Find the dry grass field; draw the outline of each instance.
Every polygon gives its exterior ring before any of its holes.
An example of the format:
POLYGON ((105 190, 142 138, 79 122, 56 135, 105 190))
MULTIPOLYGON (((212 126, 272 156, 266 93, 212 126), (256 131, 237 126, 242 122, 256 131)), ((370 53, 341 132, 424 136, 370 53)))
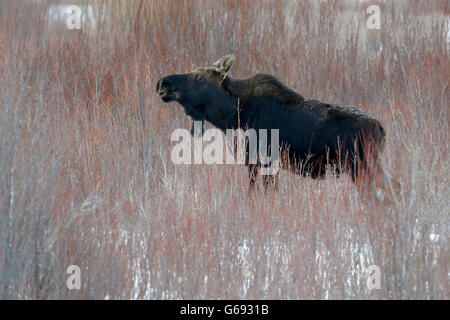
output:
POLYGON ((450 6, 447 0, 358 1, 354 0, 303 1, 287 0, 134 0, 87 1, 1 0, 0 7, 0 299, 450 299, 449 107, 450 103, 450 6), (174 165, 171 160, 171 133, 178 128, 189 128, 190 120, 177 103, 163 104, 155 91, 156 81, 163 76, 209 65, 228 52, 237 57, 231 75, 239 79, 261 72, 272 74, 305 97, 362 107, 381 121, 388 135, 382 158, 383 166, 402 183, 400 205, 387 207, 360 195, 349 177, 331 175, 319 182, 281 171, 279 191, 249 193, 247 169, 239 165, 174 165), (79 4, 85 17, 81 30, 70 30, 56 12, 65 8, 62 4, 79 4), (368 30, 366 8, 373 3, 381 8, 381 30, 368 30), (66 285, 68 265, 81 267, 81 289, 70 290, 66 285), (381 288, 370 290, 366 285, 371 264, 380 267, 381 288))

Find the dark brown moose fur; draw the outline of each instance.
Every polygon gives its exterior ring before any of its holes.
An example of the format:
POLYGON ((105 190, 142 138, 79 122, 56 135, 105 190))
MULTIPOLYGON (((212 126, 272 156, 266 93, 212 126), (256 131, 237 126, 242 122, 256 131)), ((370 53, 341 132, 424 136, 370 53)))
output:
MULTIPOLYGON (((360 186, 366 186, 365 190, 374 191, 374 187, 379 187, 387 191, 387 198, 395 202, 395 194, 399 192, 399 185, 380 167, 379 156, 383 148, 385 132, 379 121, 357 107, 335 105, 307 99, 284 85, 273 76, 264 74, 258 74, 247 79, 232 79, 228 74, 234 59, 234 55, 227 55, 210 67, 199 68, 189 73, 171 75, 158 80, 157 91, 164 102, 176 101, 182 105, 187 113, 193 120, 202 121, 206 120, 224 132, 228 129, 261 129, 278 129, 281 158, 281 167, 312 178, 324 178, 328 164, 332 165, 337 173, 349 172, 353 180, 360 186)), ((261 163, 252 164, 248 162, 250 177, 250 185, 253 186, 261 163)), ((265 185, 278 182, 276 176, 264 176, 265 185)))

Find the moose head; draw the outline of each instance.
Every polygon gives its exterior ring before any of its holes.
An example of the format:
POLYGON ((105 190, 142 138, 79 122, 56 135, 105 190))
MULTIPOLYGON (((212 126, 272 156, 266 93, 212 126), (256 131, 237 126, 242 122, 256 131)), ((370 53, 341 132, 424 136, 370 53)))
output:
MULTIPOLYGON (((210 67, 201 67, 187 73, 170 75, 162 78, 157 82, 156 91, 164 102, 176 101, 184 107, 186 114, 191 117, 193 121, 201 121, 203 125, 205 119, 221 127, 219 119, 225 121, 231 117, 235 116, 235 103, 232 99, 228 91, 223 87, 223 83, 227 76, 232 66, 234 59, 234 55, 230 54, 225 56, 216 62, 210 67)), ((192 124, 191 129, 191 134, 194 134, 193 126, 192 124)))

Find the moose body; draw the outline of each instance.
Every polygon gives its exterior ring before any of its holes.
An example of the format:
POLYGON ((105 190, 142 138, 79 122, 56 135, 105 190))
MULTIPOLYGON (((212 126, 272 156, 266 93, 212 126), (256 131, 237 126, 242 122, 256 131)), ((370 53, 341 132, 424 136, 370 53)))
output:
MULTIPOLYGON (((359 176, 364 175, 369 177, 369 181, 378 181, 381 176, 385 184, 391 182, 389 177, 379 164, 379 155, 383 148, 385 132, 380 122, 357 107, 335 105, 307 99, 285 86, 271 75, 258 74, 248 79, 234 79, 228 76, 234 57, 229 55, 216 62, 213 67, 199 68, 189 73, 170 75, 159 80, 156 89, 164 102, 177 101, 185 108, 186 113, 196 121, 206 120, 224 132, 228 129, 261 129, 278 129, 282 156, 281 163, 282 168, 289 169, 296 173, 316 178, 323 178, 328 164, 332 164, 337 172, 348 171, 355 182, 360 181, 359 176)), ((261 164, 248 164, 250 175, 250 186, 255 184, 256 174, 261 164)), ((269 176, 265 178, 266 185, 270 182, 276 181, 276 177, 269 176)))

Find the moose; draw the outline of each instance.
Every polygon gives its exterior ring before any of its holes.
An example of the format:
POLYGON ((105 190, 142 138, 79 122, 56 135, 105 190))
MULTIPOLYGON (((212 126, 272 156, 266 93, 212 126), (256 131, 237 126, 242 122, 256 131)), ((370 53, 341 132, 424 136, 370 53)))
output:
MULTIPOLYGON (((344 172, 349 173, 352 179, 361 189, 373 191, 377 188, 384 190, 388 200, 395 202, 400 186, 380 165, 380 155, 384 146, 385 131, 379 121, 357 107, 338 105, 307 99, 284 85, 272 75, 258 74, 246 79, 233 79, 229 75, 235 56, 231 54, 223 57, 210 67, 201 67, 184 74, 176 74, 163 77, 157 82, 156 91, 164 102, 176 101, 183 106, 186 113, 194 121, 207 121, 224 132, 228 129, 278 129, 281 156, 280 167, 298 174, 316 179, 325 177, 328 168, 333 168, 337 174, 344 172)), ((253 190, 261 163, 246 163, 249 170, 250 186, 253 190)), ((265 187, 278 184, 278 174, 263 176, 265 187)), ((194 134, 193 125, 190 134, 194 134)))

